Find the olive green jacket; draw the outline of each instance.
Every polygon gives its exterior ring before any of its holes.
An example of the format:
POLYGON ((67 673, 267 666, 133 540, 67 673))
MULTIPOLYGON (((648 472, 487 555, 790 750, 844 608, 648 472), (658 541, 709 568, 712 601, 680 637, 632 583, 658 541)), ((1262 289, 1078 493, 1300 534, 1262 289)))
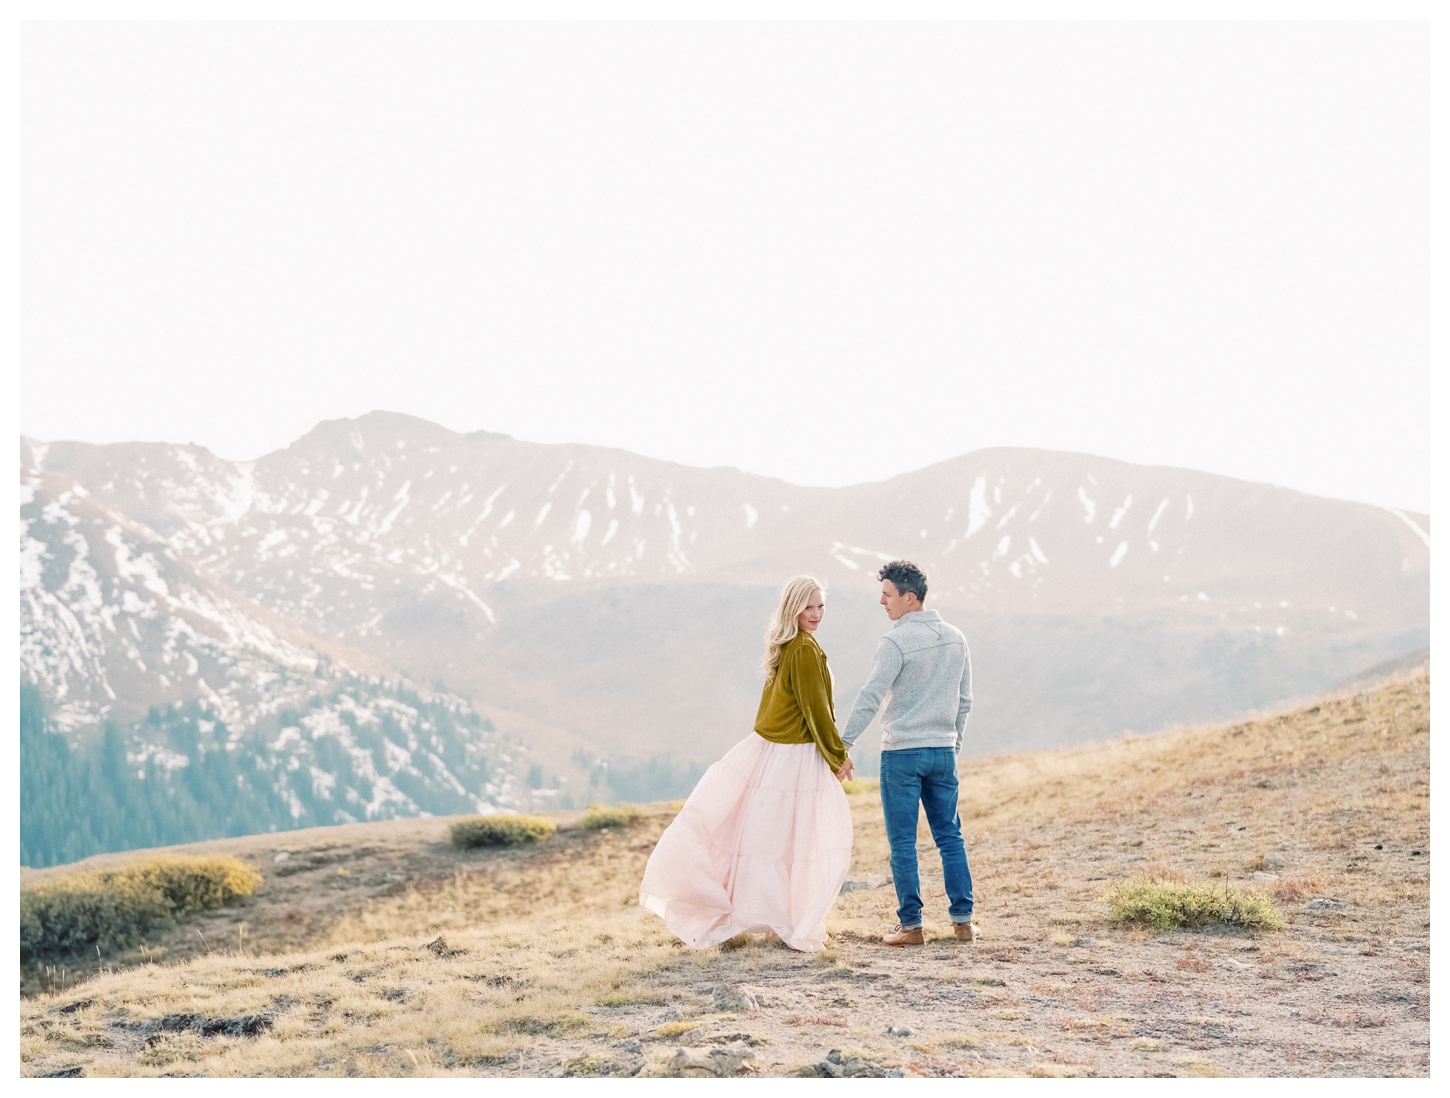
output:
POLYGON ((763 739, 782 744, 813 743, 834 773, 844 765, 848 753, 835 725, 832 684, 825 653, 809 632, 802 630, 782 648, 775 674, 765 685, 754 729, 763 739))

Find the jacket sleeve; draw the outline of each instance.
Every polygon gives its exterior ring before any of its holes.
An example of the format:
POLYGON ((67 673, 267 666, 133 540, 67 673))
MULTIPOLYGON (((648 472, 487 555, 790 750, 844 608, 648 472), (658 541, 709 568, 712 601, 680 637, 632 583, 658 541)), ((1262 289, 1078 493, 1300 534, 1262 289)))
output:
POLYGON ((821 755, 834 773, 844 765, 847 753, 836 728, 827 678, 828 672, 824 657, 803 646, 793 653, 789 680, 807 728, 821 755))
POLYGON ((964 666, 959 686, 959 703, 956 724, 957 737, 955 751, 959 756, 964 740, 964 731, 968 715, 972 707, 971 668, 970 651, 964 644, 964 666))
POLYGON ((888 637, 881 640, 868 678, 856 697, 842 736, 843 741, 847 748, 851 747, 865 730, 885 699, 902 667, 901 649, 888 637))

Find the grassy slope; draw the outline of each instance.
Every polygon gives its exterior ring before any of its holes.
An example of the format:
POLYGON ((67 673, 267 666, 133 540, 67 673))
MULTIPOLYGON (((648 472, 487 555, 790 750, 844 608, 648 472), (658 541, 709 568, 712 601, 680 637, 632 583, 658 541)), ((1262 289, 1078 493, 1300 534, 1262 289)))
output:
MULTIPOLYGON (((169 934, 160 963, 102 959, 112 970, 21 1002, 22 1073, 344 1075, 625 1073, 731 1067, 747 1054, 762 1074, 782 1074, 821 1060, 829 1048, 855 1048, 858 1062, 922 1075, 1059 1074, 1425 1075, 1428 1071, 1428 679, 1423 676, 1262 719, 1098 746, 973 760, 964 764, 962 811, 985 938, 974 947, 939 941, 917 951, 889 951, 872 940, 895 920, 890 886, 845 894, 827 922, 836 939, 825 957, 803 957, 761 941, 733 951, 686 952, 633 900, 644 862, 671 813, 662 805, 635 828, 603 835, 567 828, 538 849, 460 855, 443 844, 446 820, 401 821, 196 844, 194 848, 255 858, 269 880, 258 897, 169 934), (1155 933, 1106 925, 1099 896, 1105 884, 1137 872, 1246 881, 1272 852, 1285 858, 1278 880, 1265 882, 1290 918, 1282 933, 1155 933), (717 1011, 711 990, 742 981, 764 989, 760 1009, 744 1015, 717 1011), (671 1006, 697 1027, 672 1037, 655 1034, 671 1006), (1318 896, 1348 901, 1345 913, 1310 913, 1303 903, 1318 896), (911 1037, 885 1036, 887 1025, 911 1027, 911 1037)), ((878 799, 869 792, 852 796, 856 825, 855 876, 870 879, 888 873, 878 799)), ((948 934, 938 863, 922 829, 929 932, 948 934)), ((30 970, 29 988, 56 987, 54 976, 30 970)))

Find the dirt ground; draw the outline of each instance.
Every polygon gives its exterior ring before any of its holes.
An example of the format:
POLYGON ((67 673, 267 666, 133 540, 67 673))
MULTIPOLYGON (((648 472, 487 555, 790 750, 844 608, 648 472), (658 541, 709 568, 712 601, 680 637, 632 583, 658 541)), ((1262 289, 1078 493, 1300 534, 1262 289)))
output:
POLYGON ((172 930, 140 951, 58 974, 43 964, 22 971, 22 1075, 769 1075, 1424 1076, 1429 1074, 1429 684, 1425 675, 1250 721, 1104 745, 964 762, 961 808, 984 938, 971 945, 950 938, 938 861, 924 827, 920 844, 930 938, 924 947, 888 949, 878 939, 895 921, 878 796, 854 794, 856 890, 843 894, 827 922, 833 939, 825 955, 798 955, 766 939, 697 953, 684 949, 632 898, 645 860, 673 811, 658 805, 636 828, 602 833, 567 827, 538 847, 461 854, 445 844, 446 820, 399 821, 196 844, 189 850, 236 854, 258 864, 267 882, 255 897, 172 930), (1103 888, 1137 874, 1260 887, 1286 915, 1282 931, 1152 931, 1108 922, 1103 888))

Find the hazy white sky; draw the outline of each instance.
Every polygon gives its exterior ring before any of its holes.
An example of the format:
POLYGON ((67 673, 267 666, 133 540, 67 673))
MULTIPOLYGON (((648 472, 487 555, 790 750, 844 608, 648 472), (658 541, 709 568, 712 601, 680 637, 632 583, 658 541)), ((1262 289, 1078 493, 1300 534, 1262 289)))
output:
POLYGON ((1041 446, 1207 470, 1416 510, 1430 510, 1429 37, 1424 24, 869 24, 90 24, 28 24, 21 44, 21 430, 41 438, 195 440, 230 458, 258 457, 328 419, 384 408, 531 440, 597 442, 694 465, 731 465, 812 485, 879 479, 987 445, 1041 446))

